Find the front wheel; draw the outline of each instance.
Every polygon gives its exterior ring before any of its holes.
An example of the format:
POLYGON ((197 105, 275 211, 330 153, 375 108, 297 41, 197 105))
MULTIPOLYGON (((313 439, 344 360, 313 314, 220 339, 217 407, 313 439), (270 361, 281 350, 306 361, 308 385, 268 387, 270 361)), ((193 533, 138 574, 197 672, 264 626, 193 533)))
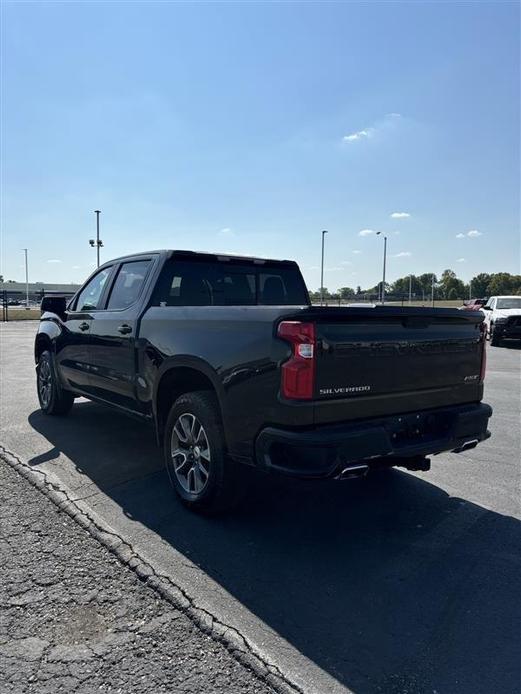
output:
POLYGON ((496 332, 493 327, 491 327, 490 338, 490 344, 493 346, 500 346, 502 341, 500 337, 496 334, 496 332))
POLYGON ((46 350, 40 355, 37 366, 37 389, 38 397, 41 409, 45 414, 52 415, 65 415, 69 413, 74 403, 74 396, 71 392, 64 390, 59 382, 57 377, 52 354, 46 350))
POLYGON ((164 456, 171 483, 184 505, 193 510, 204 513, 216 513, 227 509, 234 503, 236 489, 233 464, 226 455, 224 435, 217 399, 213 393, 205 391, 182 394, 175 402, 170 411, 166 425, 164 441, 164 456))

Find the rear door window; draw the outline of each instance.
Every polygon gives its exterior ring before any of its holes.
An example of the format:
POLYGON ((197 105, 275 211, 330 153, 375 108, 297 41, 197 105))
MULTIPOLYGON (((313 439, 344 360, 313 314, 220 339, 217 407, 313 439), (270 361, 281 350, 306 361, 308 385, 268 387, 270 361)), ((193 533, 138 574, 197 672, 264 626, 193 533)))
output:
POLYGON ((111 291, 107 309, 110 310, 124 309, 132 305, 138 298, 144 284, 145 280, 151 261, 150 260, 134 261, 122 264, 111 291))

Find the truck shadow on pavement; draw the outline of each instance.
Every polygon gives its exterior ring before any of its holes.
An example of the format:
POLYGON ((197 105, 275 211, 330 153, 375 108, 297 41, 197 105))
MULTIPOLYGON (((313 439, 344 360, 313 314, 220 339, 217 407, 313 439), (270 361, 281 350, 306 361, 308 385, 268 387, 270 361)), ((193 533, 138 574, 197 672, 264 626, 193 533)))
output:
POLYGON ((298 482, 252 474, 246 499, 231 516, 214 519, 198 517, 185 510, 173 497, 151 429, 93 403, 79 402, 65 422, 34 411, 29 417, 30 425, 50 442, 49 452, 30 461, 31 466, 65 455, 85 477, 82 492, 87 495, 92 482, 123 509, 129 517, 149 528, 199 566, 247 608, 311 660, 357 694, 396 693, 509 694, 519 690, 520 603, 519 594, 520 521, 450 496, 438 487, 406 472, 392 471, 349 482, 298 482))

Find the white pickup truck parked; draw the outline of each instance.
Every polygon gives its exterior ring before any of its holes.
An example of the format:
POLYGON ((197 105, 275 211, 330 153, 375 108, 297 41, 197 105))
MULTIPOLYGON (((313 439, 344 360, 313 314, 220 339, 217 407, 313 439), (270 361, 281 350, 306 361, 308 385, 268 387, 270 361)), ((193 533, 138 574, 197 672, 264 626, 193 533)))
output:
POLYGON ((521 339, 521 296, 493 296, 488 298, 487 303, 482 309, 485 314, 485 322, 487 330, 487 336, 490 340, 492 345, 496 346, 500 345, 503 339, 521 339))

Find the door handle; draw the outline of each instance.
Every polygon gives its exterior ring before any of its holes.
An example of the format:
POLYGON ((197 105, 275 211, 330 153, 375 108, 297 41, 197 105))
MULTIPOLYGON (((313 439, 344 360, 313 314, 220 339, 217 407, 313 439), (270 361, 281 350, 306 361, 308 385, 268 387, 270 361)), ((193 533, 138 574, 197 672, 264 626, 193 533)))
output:
POLYGON ((81 331, 85 331, 89 329, 89 323, 85 322, 81 323, 80 322, 79 326, 78 326, 81 331))
POLYGON ((132 332, 132 327, 126 324, 124 324, 118 327, 118 331, 122 334, 127 334, 132 332))

